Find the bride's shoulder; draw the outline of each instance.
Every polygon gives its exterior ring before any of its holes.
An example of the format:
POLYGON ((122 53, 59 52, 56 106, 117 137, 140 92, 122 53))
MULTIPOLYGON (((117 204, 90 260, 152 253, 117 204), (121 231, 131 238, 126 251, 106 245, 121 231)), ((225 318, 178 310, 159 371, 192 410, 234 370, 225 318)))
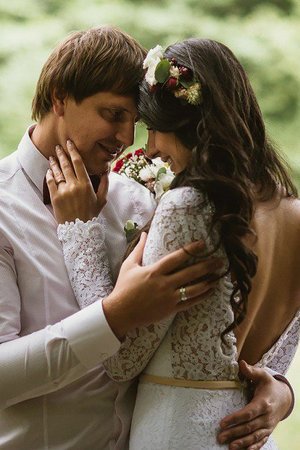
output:
POLYGON ((159 202, 158 208, 164 208, 175 209, 184 208, 184 209, 192 207, 200 207, 203 203, 207 203, 207 200, 204 194, 200 191, 192 187, 185 186, 183 187, 178 187, 170 190, 165 193, 162 197, 159 202))

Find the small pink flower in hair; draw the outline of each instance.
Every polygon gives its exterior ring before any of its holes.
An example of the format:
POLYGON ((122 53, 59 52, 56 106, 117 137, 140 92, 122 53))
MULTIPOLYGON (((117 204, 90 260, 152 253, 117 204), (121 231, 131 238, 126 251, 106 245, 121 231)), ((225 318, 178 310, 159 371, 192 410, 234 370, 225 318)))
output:
POLYGON ((192 80, 193 76, 192 71, 188 68, 182 66, 182 67, 179 68, 179 70, 180 74, 185 81, 189 81, 192 80))

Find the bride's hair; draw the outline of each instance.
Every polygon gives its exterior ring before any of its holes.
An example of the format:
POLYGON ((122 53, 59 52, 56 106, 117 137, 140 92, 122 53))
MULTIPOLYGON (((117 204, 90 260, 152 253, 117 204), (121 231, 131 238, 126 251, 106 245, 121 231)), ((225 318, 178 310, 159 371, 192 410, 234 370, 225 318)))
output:
POLYGON ((251 278, 255 275, 257 267, 257 256, 244 244, 244 238, 252 232, 250 225, 254 210, 254 200, 267 201, 277 192, 282 196, 297 196, 297 191, 290 177, 285 164, 267 137, 261 112, 254 93, 244 69, 230 50, 224 45, 213 40, 192 38, 172 45, 166 49, 164 57, 192 70, 194 78, 201 83, 202 103, 195 106, 181 99, 175 97, 174 93, 163 86, 155 90, 151 89, 145 80, 141 83, 139 110, 141 118, 148 128, 162 132, 174 132, 177 137, 191 152, 191 161, 186 169, 175 177, 171 187, 192 186, 205 194, 214 206, 212 226, 217 226, 220 236, 220 242, 224 246, 230 265, 229 269, 235 280, 231 301, 235 320, 222 334, 227 333, 243 320, 246 314, 248 295, 251 289, 251 278))

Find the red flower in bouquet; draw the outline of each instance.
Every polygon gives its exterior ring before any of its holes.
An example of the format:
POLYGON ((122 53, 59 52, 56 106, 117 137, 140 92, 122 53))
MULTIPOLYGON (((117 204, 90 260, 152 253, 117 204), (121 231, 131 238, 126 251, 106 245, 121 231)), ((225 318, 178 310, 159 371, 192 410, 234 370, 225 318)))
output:
POLYGON ((150 161, 146 156, 144 150, 141 148, 124 156, 116 162, 113 168, 113 171, 133 179, 147 188, 154 194, 157 201, 167 189, 168 190, 171 183, 175 175, 170 170, 167 164, 163 162, 159 157, 152 161, 150 161))

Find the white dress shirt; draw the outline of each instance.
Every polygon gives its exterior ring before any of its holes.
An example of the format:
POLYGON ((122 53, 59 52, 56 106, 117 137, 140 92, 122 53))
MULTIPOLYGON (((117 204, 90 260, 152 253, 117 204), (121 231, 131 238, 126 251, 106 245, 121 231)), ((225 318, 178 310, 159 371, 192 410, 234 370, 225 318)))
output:
MULTIPOLYGON (((0 161, 0 381, 0 448, 4 450, 84 450, 125 449, 135 395, 135 385, 131 383, 115 383, 108 378, 100 363, 119 349, 119 343, 106 321, 100 301, 95 303, 80 311, 69 282, 61 247, 56 234, 57 225, 50 207, 45 206, 42 199, 43 180, 48 166, 48 161, 33 144, 27 130, 16 152, 0 161)), ((131 218, 141 227, 150 219, 156 205, 148 190, 134 182, 115 174, 111 174, 108 202, 101 214, 107 222, 106 242, 112 273, 116 278, 127 243, 123 228, 126 221, 131 218)))

